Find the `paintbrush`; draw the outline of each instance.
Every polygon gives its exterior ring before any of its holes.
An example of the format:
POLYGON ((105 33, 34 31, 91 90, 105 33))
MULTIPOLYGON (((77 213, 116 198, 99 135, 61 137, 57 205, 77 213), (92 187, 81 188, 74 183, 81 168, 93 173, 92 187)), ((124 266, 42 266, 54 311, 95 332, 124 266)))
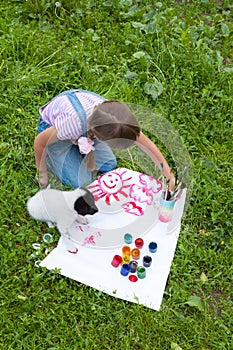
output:
POLYGON ((186 189, 186 185, 184 183, 180 182, 179 183, 175 191, 173 192, 171 197, 170 200, 174 200, 182 191, 185 187, 186 189))
POLYGON ((172 200, 176 198, 182 189, 186 187, 182 182, 183 179, 188 169, 188 167, 186 164, 179 179, 176 179, 179 181, 177 182, 176 183, 177 186, 174 191, 171 195, 170 200, 172 200))
POLYGON ((162 189, 163 187, 162 193, 162 195, 165 199, 166 188, 165 177, 163 171, 163 163, 160 163, 162 175, 162 189))

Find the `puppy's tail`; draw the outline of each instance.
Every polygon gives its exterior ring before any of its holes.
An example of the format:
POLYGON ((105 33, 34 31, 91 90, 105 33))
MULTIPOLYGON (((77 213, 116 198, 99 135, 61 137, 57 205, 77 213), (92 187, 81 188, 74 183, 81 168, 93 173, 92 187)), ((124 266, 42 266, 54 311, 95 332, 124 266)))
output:
POLYGON ((35 209, 33 203, 34 205, 33 197, 31 198, 29 198, 26 205, 27 209, 28 212, 30 216, 36 219, 35 216, 35 209))
POLYGON ((37 220, 41 220, 41 209, 39 203, 41 202, 37 199, 40 197, 40 192, 37 192, 33 197, 29 198, 26 205, 27 209, 28 212, 31 217, 37 220))

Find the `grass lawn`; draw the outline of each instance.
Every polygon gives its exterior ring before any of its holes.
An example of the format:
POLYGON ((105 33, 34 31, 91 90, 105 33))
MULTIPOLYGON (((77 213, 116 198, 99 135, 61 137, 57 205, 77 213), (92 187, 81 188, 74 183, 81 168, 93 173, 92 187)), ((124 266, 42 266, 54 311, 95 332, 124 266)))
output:
MULTIPOLYGON (((140 0, 92 0, 80 1, 66 0, 58 2, 46 0, 0 0, 0 7, 0 66, 1 78, 0 109, 1 165, 0 170, 1 192, 1 238, 0 245, 1 273, 0 350, 73 350, 84 349, 113 350, 118 349, 131 350, 232 350, 232 205, 232 158, 233 68, 233 6, 231 0, 158 1, 140 0), (45 256, 45 250, 50 251, 56 244, 60 236, 55 229, 48 230, 47 226, 30 218, 26 210, 26 200, 39 189, 34 180, 35 172, 33 142, 37 128, 38 108, 59 92, 75 87, 95 91, 103 96, 142 106, 154 111, 170 122, 181 138, 190 158, 193 172, 193 189, 182 225, 180 236, 160 311, 156 312, 145 307, 120 300, 63 277, 57 272, 35 267, 35 261, 45 256), (50 244, 43 243, 43 235, 48 232, 53 234, 54 242, 50 244), (31 245, 36 242, 42 244, 37 256, 31 245)), ((161 147, 168 160, 172 155, 162 143, 161 147)), ((124 161, 125 166, 132 167, 131 162, 124 161)), ((150 137, 156 141, 152 128, 150 137)), ((167 134, 168 145, 172 142, 167 134)))

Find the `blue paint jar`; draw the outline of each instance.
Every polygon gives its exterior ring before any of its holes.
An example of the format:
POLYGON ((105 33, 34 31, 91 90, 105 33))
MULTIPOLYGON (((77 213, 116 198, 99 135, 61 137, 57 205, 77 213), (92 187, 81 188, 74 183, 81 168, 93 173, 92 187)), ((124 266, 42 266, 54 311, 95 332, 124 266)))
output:
POLYGON ((143 257, 143 266, 146 267, 150 267, 152 262, 152 258, 149 256, 147 255, 143 257))
POLYGON ((150 242, 149 245, 149 250, 151 253, 155 253, 157 250, 157 243, 155 242, 150 242))
POLYGON ((130 271, 130 265, 128 264, 123 264, 121 268, 121 272, 120 270, 121 275, 125 276, 129 276, 128 275, 130 271))

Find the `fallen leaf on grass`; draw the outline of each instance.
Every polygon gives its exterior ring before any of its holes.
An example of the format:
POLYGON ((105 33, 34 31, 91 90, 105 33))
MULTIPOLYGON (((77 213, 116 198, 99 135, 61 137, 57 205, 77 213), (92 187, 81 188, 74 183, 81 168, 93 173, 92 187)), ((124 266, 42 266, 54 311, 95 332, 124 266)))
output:
POLYGON ((182 348, 177 344, 173 342, 171 344, 171 349, 174 350, 182 350, 182 348))
POLYGON ((204 311, 204 304, 200 297, 198 296, 190 296, 189 299, 183 304, 188 304, 190 306, 195 307, 199 309, 199 311, 204 311))
POLYGON ((208 281, 208 278, 204 272, 202 272, 200 276, 201 281, 204 283, 208 281))

